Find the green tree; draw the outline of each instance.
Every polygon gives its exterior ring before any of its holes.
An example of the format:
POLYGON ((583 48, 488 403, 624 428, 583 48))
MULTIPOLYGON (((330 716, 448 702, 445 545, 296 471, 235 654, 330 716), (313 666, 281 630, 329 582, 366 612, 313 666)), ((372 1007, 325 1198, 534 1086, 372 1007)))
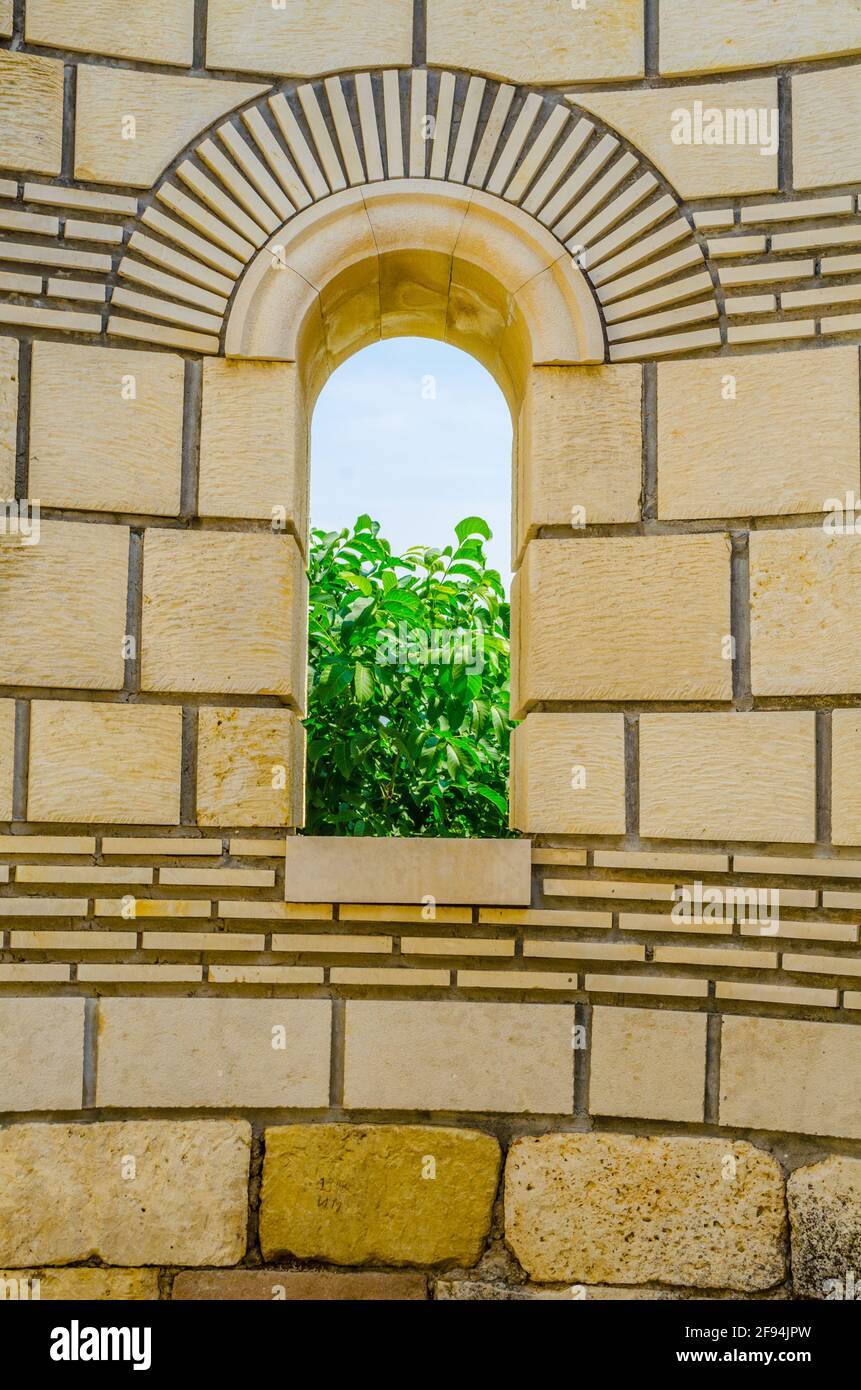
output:
POLYGON ((483 543, 492 535, 484 520, 471 516, 455 527, 456 543, 442 549, 417 546, 396 557, 379 533, 379 524, 366 515, 341 532, 313 531, 310 553, 308 780, 306 834, 492 837, 507 835, 510 610, 498 572, 489 568, 483 543))

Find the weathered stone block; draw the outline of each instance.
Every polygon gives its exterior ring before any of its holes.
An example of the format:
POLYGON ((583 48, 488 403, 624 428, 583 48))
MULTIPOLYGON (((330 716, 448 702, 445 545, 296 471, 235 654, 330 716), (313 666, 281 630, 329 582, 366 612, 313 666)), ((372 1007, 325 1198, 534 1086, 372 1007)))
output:
POLYGON ((129 9, 119 8, 110 0, 88 0, 85 6, 69 5, 63 0, 29 0, 26 10, 25 35, 27 42, 61 49, 184 66, 191 66, 193 58, 194 0, 141 0, 129 9))
POLYGON ((347 0, 303 0, 302 6, 261 6, 254 0, 211 0, 208 10, 207 45, 207 66, 253 72, 316 76, 320 72, 380 66, 409 66, 412 55, 412 14, 409 5, 401 0, 384 0, 361 12, 361 23, 357 25, 355 7, 347 0))
POLYGON ((730 1288, 745 1292, 767 1289, 784 1278, 784 1188, 779 1165, 766 1153, 744 1142, 694 1138, 646 1138, 611 1135, 550 1134, 516 1139, 509 1151, 505 1177, 505 1238, 530 1276, 542 1282, 642 1284, 650 1281, 706 1288, 730 1288))
POLYGON ((720 1093, 720 1121, 721 1125, 861 1139, 861 1115, 857 1101, 861 1088, 861 1029, 851 1024, 822 1023, 780 1019, 736 1016, 724 1017, 722 1025, 720 1093))
POLYGON ((27 1267, 70 1263, 95 1258, 114 1265, 229 1265, 237 1262, 245 1251, 251 1130, 247 1122, 235 1120, 191 1121, 130 1121, 84 1124, 21 1124, 0 1131, 0 1258, 5 1267, 27 1267))
POLYGON ((531 849, 528 840, 468 840, 421 838, 368 838, 325 836, 288 837, 286 844, 286 876, 288 901, 319 902, 427 904, 529 905, 531 886, 531 849))
POLYGON ((172 1300, 265 1301, 401 1301, 427 1300, 426 1275, 412 1272, 403 1273, 312 1271, 289 1269, 180 1272, 173 1283, 172 1300))
POLYGON ((702 1122, 704 1105, 707 1016, 703 1013, 600 1006, 593 1008, 589 1107, 592 1114, 694 1122, 702 1122))
POLYGON ((832 713, 832 840, 835 845, 861 845, 861 711, 853 709, 835 709, 832 713))
POLYGON ((857 79, 857 67, 851 66, 796 75, 792 77, 793 181, 796 188, 812 188, 856 183, 861 177, 861 93, 857 79))
POLYGON ((804 1298, 857 1301, 861 1296, 861 1160, 833 1155, 823 1161, 795 1169, 786 1184, 791 1234, 793 1287, 797 1296, 804 1298))
POLYGON ((4 50, 0 52, 0 167, 57 175, 61 169, 64 77, 63 63, 57 60, 4 50))
POLYGON ((15 731, 15 700, 0 700, 0 821, 11 821, 13 813, 14 745, 15 731))
POLYGON ((851 0, 796 0, 788 7, 765 0, 720 0, 720 4, 699 6, 693 15, 687 0, 660 0, 660 69, 663 74, 680 75, 787 63, 861 51, 861 13, 851 0))
POLYGON ((302 1259, 319 1259, 338 1264, 427 1265, 471 1265, 479 1258, 488 1234, 502 1157, 496 1139, 478 1132, 419 1126, 300 1125, 266 1131, 260 1214, 261 1247, 266 1260, 286 1252, 302 1259))
POLYGON ((197 822, 202 825, 247 826, 297 826, 304 822, 304 772, 305 730, 295 715, 289 710, 230 708, 202 708, 199 713, 197 799, 197 822))
POLYGON ((556 714, 532 712, 514 731, 511 738, 511 802, 512 824, 527 833, 588 834, 624 834, 625 826, 624 716, 616 714, 556 714))
POLYGON ((0 502, 11 500, 15 494, 16 449, 18 401, 18 365, 19 347, 16 339, 0 337, 0 502))
POLYGON ((78 1110, 82 1103, 84 1024, 85 1000, 76 998, 5 998, 0 999, 0 1111, 78 1110))
POLYGON ((149 1269, 125 1269, 89 1267, 76 1268, 7 1270, 0 1272, 0 1301, 4 1298, 50 1301, 150 1301, 159 1299, 158 1271, 149 1269))

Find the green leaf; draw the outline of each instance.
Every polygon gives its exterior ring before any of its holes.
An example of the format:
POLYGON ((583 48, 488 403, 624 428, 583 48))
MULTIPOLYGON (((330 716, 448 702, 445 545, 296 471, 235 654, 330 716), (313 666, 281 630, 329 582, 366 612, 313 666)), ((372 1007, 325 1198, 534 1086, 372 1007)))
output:
POLYGON ((475 516, 464 518, 454 529, 459 542, 463 542, 468 536, 481 535, 488 541, 493 537, 489 526, 482 518, 475 516))

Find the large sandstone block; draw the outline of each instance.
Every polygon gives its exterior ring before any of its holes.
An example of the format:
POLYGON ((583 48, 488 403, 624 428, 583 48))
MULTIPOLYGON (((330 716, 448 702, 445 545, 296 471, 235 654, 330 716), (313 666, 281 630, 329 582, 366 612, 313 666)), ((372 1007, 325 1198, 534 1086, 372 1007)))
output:
POLYGON ((658 367, 658 514, 663 518, 734 517, 823 511, 828 497, 842 497, 856 485, 859 436, 858 356, 854 348, 836 348, 820 352, 784 352, 742 357, 661 363, 658 367))
POLYGON ((723 1018, 721 1050, 720 1117, 721 1125, 861 1139, 861 1113, 857 1102, 861 1087, 861 1029, 853 1025, 733 1016, 723 1018))
POLYGON ((861 90, 856 66, 851 66, 792 76, 793 180, 796 188, 809 188, 856 183, 861 177, 861 90))
POLYGON ((704 1013, 600 1006, 593 1008, 589 1107, 592 1114, 694 1122, 702 1122, 704 1105, 707 1018, 704 1013))
POLYGON ((834 1154, 823 1161, 795 1169, 786 1184, 791 1234, 793 1287, 797 1297, 836 1300, 857 1300, 861 1294, 861 1160, 834 1154))
POLYGON ((726 535, 700 535, 531 541, 512 590, 517 640, 512 713, 519 718, 536 702, 551 700, 729 700, 732 692, 731 663, 724 658, 725 640, 730 632, 730 548, 726 535))
POLYGON ((123 686, 129 534, 128 527, 41 520, 38 544, 27 544, 21 536, 0 534, 0 683, 9 684, 118 690, 123 686))
POLYGON ((303 836, 286 839, 286 892, 288 901, 405 904, 529 905, 531 889, 531 848, 528 841, 479 839, 471 840, 432 838, 303 836))
POLYGON ((666 75, 682 75, 786 63, 861 51, 861 12, 853 0, 793 0, 789 6, 776 4, 771 0, 726 0, 698 6, 694 15, 687 0, 660 0, 660 71, 666 75))
POLYGON ((488 1235, 501 1162, 497 1140, 480 1132, 422 1126, 364 1126, 324 1124, 267 1129, 260 1209, 260 1240, 265 1260, 285 1254, 344 1265, 472 1265, 478 1260, 488 1235))
POLYGON ((516 554, 542 525, 585 525, 639 521, 642 468, 642 368, 638 366, 538 367, 531 370, 521 411, 518 466, 516 554))
POLYGON ((4 50, 0 52, 0 168, 57 175, 61 168, 62 146, 64 71, 62 61, 4 50))
POLYGON ((591 834, 624 834, 626 821, 625 805, 624 720, 621 714, 549 714, 533 712, 514 730, 511 739, 511 822, 524 833, 591 834))
POLYGON ((232 826, 298 826, 304 822, 304 774, 305 730, 293 711, 275 709, 220 708, 201 708, 198 731, 197 824, 232 826))
POLYGON ((780 1169, 774 1158, 744 1142, 695 1138, 645 1138, 611 1135, 550 1134, 516 1139, 509 1150, 505 1176, 505 1238, 530 1276, 538 1281, 595 1284, 636 1284, 652 1282, 751 1292, 767 1289, 784 1278, 784 1191, 780 1169))
POLYGON ((193 57, 194 0, 138 0, 133 7, 117 7, 113 0, 87 0, 86 6, 69 5, 66 0, 29 0, 25 17, 25 37, 28 43, 43 44, 50 47, 190 67, 193 57))
POLYGON ((0 821, 11 821, 13 813, 14 749, 15 727, 15 700, 0 700, 0 821))
POLYGON ((163 1107, 323 1107, 328 1104, 331 1003, 327 1000, 104 998, 100 1003, 99 1061, 96 1104, 108 1106, 163 1107))
POLYGON ((427 1299, 427 1280, 424 1274, 411 1272, 397 1273, 369 1271, 352 1272, 281 1269, 244 1269, 232 1271, 181 1271, 176 1277, 172 1290, 172 1300, 207 1301, 259 1301, 291 1303, 297 1301, 410 1301, 427 1299))
POLYGON ((640 753, 640 834, 650 838, 808 842, 815 841, 816 788, 815 715, 810 711, 685 714, 643 714, 639 721, 640 753))
POLYGON ((180 708, 137 705, 34 700, 31 710, 28 804, 28 819, 35 821, 51 821, 147 824, 175 824, 179 823, 182 717, 180 708))
POLYGON ((74 1268, 11 1270, 0 1271, 0 1299, 38 1299, 42 1301, 149 1301, 159 1299, 159 1273, 153 1269, 113 1269, 93 1267, 74 1268))
POLYGON ((276 694, 292 698, 297 707, 304 707, 307 583, 299 548, 291 536, 254 533, 194 532, 149 529, 144 544, 142 651, 142 685, 145 690, 247 694, 276 694))
POLYGON ((113 1265, 232 1265, 245 1253, 251 1129, 247 1122, 236 1120, 188 1121, 126 1121, 85 1124, 21 1124, 0 1131, 0 1259, 6 1267, 30 1267, 98 1259, 113 1265))
POLYGON ((360 24, 352 0, 303 0, 302 5, 259 5, 256 0, 209 0, 207 30, 207 66, 250 72, 309 75, 355 68, 383 66, 409 66, 412 55, 412 12, 405 0, 380 0, 361 11, 360 24))
POLYGON ((203 362, 203 378, 198 511, 201 516, 267 519, 279 531, 291 524, 303 546, 307 522, 307 422, 301 406, 301 391, 296 363, 248 362, 212 358, 203 362))
POLYGON ((571 1114, 573 1104, 573 1006, 446 1002, 394 1002, 351 1000, 346 1005, 345 1106, 358 1109, 571 1114))
POLYGON ((832 840, 835 845, 861 845, 861 712, 853 708, 832 711, 832 840))
POLYGON ((644 15, 638 0, 589 0, 588 5, 577 8, 550 0, 509 0, 503 7, 478 0, 428 0, 428 62, 434 65, 471 69, 516 82, 548 84, 570 81, 639 77, 644 72, 644 15))
POLYGON ((33 349, 29 491, 44 506, 165 515, 179 512, 182 443, 184 363, 172 354, 72 346, 62 343, 35 342, 33 349))
POLYGON ((751 651, 751 679, 754 695, 854 694, 861 686, 861 535, 827 535, 820 526, 796 529, 753 532, 750 537, 751 651))
POLYGON ((15 494, 18 387, 18 367, 19 345, 16 339, 0 337, 0 502, 11 500, 15 494))
POLYGON ((77 998, 4 998, 0 999, 0 1111, 78 1110, 82 1103, 84 1026, 85 1000, 77 998))

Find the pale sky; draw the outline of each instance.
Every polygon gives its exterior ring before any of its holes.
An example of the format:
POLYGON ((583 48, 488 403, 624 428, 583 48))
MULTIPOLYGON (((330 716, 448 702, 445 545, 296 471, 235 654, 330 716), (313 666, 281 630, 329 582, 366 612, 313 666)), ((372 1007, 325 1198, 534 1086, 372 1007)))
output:
POLYGON ((311 426, 311 518, 312 526, 339 530, 365 511, 381 523, 381 533, 398 552, 413 544, 445 545, 454 540, 453 526, 464 517, 478 514, 487 520, 494 534, 486 549, 507 587, 510 576, 511 455, 512 421, 503 395, 486 369, 464 352, 433 339, 399 338, 371 345, 348 360, 330 378, 319 397, 311 426))

